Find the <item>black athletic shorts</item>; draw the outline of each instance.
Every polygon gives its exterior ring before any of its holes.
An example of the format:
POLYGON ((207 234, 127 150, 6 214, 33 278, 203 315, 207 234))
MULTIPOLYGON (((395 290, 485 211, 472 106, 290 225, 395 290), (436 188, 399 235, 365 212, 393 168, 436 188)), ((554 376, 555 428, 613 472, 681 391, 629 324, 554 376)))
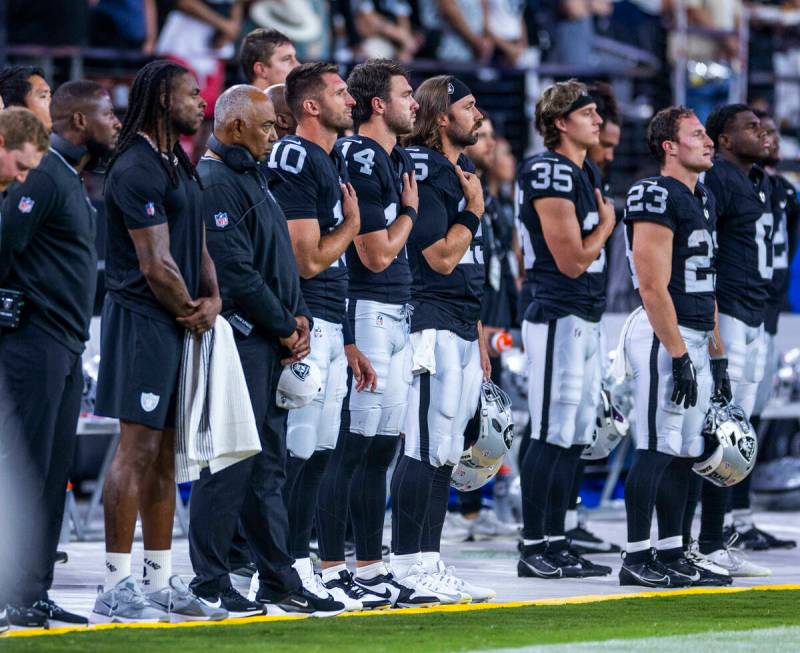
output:
POLYGON ((184 330, 177 325, 173 325, 126 308, 106 296, 102 312, 101 333, 101 356, 99 368, 95 411, 97 415, 117 418, 157 429, 175 428, 175 404, 183 347, 184 330))

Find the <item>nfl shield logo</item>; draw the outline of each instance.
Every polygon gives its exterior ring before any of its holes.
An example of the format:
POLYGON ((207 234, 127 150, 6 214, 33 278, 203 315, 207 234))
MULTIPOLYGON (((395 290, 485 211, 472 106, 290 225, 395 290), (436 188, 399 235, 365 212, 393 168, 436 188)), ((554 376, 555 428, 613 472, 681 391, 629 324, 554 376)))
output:
POLYGON ((142 392, 140 398, 140 404, 142 408, 145 412, 152 412, 157 406, 159 402, 160 396, 152 393, 142 392))
POLYGON ((28 214, 31 212, 36 202, 31 198, 27 196, 23 196, 20 200, 18 205, 18 209, 20 213, 28 214))
POLYGON ((378 314, 376 320, 377 327, 378 326, 383 326, 383 316, 380 314, 378 314))
POLYGON ((147 215, 151 217, 155 215, 155 207, 153 202, 147 202, 145 205, 145 211, 147 215))
POLYGON ((215 214, 214 213, 214 218, 216 226, 221 228, 227 226, 229 222, 228 216, 226 212, 220 212, 215 214))

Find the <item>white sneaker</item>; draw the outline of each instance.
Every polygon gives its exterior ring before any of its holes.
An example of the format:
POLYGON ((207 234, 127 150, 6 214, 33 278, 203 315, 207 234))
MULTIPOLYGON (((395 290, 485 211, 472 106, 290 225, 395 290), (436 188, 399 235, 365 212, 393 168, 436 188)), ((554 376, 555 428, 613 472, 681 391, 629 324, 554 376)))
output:
POLYGON ((707 558, 717 565, 725 569, 733 577, 762 577, 771 576, 771 569, 756 564, 747 560, 744 554, 738 549, 732 546, 738 537, 736 532, 724 548, 713 552, 707 555, 707 558))
POLYGON ((421 563, 419 562, 410 567, 407 574, 401 578, 395 576, 396 580, 404 586, 415 591, 420 594, 434 597, 439 604, 443 605, 467 602, 461 593, 451 590, 441 583, 437 576, 426 573, 421 563))
POLYGON ((699 547, 696 541, 692 541, 689 550, 685 552, 685 557, 694 565, 715 574, 722 575, 730 575, 727 568, 717 564, 700 552, 699 547))
POLYGON ((493 538, 500 537, 515 537, 519 535, 519 530, 517 526, 513 524, 504 522, 499 519, 494 511, 490 509, 483 509, 477 518, 471 521, 470 535, 475 539, 493 538))
POLYGON ((393 607, 401 608, 416 607, 430 607, 439 604, 438 598, 433 596, 422 588, 417 588, 417 576, 409 576, 408 580, 396 578, 385 565, 381 565, 379 573, 369 580, 356 576, 355 583, 375 595, 388 599, 393 607))
POLYGON ((361 611, 365 608, 362 602, 358 597, 358 593, 364 594, 364 590, 359 587, 353 587, 352 577, 349 571, 344 571, 340 576, 326 583, 323 582, 321 577, 315 575, 318 579, 319 586, 324 590, 335 600, 343 603, 347 612, 354 612, 361 611))
POLYGON ((453 566, 447 567, 443 561, 439 560, 437 564, 439 571, 437 575, 441 577, 442 581, 448 587, 471 597, 471 601, 477 603, 485 602, 496 597, 496 591, 488 588, 475 585, 455 575, 455 569, 453 566))
POLYGON ((423 575, 420 581, 421 585, 428 591, 439 597, 441 604, 459 604, 470 603, 473 597, 465 591, 456 588, 448 568, 440 561, 437 564, 438 571, 434 573, 426 573, 422 567, 423 575))

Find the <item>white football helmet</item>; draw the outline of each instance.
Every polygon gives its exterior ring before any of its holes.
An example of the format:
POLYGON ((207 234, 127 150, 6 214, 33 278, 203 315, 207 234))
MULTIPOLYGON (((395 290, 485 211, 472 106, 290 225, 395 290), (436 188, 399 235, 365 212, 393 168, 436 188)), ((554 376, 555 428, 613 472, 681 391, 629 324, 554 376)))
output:
POLYGON ((599 460, 608 457, 628 433, 629 429, 629 423, 627 419, 612 401, 610 392, 604 388, 601 388, 600 401, 598 405, 596 427, 593 433, 592 442, 585 447, 580 458, 586 460, 599 460))
POLYGON ((306 359, 285 366, 280 376, 276 393, 276 402, 278 407, 288 410, 300 408, 310 403, 321 390, 322 379, 318 366, 311 360, 306 359))
POLYGON ((466 491, 476 489, 486 484, 498 471, 505 455, 510 449, 513 439, 514 426, 510 400, 507 394, 490 380, 482 383, 478 416, 479 420, 479 431, 477 440, 463 452, 459 463, 454 469, 450 485, 459 490, 466 491))
POLYGON ((723 487, 729 487, 738 483, 748 476, 755 464, 757 455, 757 440, 753 429, 741 408, 734 404, 726 404, 717 398, 713 398, 703 426, 703 435, 706 446, 700 461, 693 465, 694 471, 716 485, 723 487))

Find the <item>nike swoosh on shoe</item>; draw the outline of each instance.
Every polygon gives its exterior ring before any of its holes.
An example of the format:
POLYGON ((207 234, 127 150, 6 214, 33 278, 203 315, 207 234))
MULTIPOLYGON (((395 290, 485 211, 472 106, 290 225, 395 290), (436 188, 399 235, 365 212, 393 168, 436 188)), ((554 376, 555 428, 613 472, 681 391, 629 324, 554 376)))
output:
POLYGON ((308 601, 306 600, 301 601, 297 599, 291 599, 290 602, 296 606, 305 608, 309 607, 308 601))
POLYGON ((199 601, 203 604, 211 608, 220 608, 222 604, 221 599, 218 598, 215 602, 213 602, 201 597, 198 597, 199 601))

